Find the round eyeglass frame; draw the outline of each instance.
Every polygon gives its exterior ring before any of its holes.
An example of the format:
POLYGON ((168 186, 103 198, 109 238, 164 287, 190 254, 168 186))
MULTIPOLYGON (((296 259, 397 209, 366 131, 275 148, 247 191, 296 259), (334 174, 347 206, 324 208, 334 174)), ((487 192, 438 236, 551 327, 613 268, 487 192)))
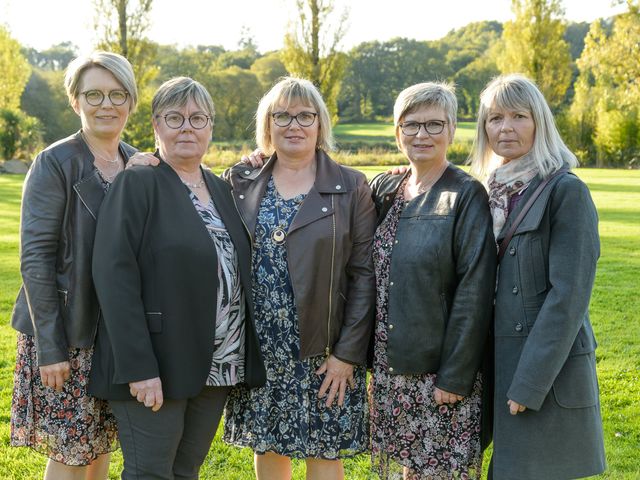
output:
POLYGON ((99 106, 103 103, 105 98, 108 97, 113 106, 119 106, 124 105, 127 101, 130 95, 128 91, 121 89, 117 89, 109 91, 107 95, 102 91, 97 89, 92 89, 80 93, 85 96, 85 100, 89 105, 94 106, 99 106), (101 97, 99 102, 96 103, 89 100, 88 94, 92 93, 99 93, 101 97), (124 93, 124 99, 121 103, 113 100, 112 95, 115 93, 113 92, 124 93))
POLYGON ((422 126, 424 129, 429 135, 439 135, 444 131, 445 125, 450 122, 437 120, 438 121, 431 120, 426 122, 417 122, 413 121, 405 122, 399 124, 401 130, 404 135, 409 136, 417 136, 422 126), (413 126, 417 125, 418 127, 415 133, 407 133, 405 130, 405 125, 413 126), (438 125, 435 132, 432 127, 431 131, 428 126, 429 124, 434 125, 438 125))
POLYGON ((182 128, 186 119, 194 130, 199 130, 204 129, 210 123, 211 117, 203 113, 196 113, 187 118, 183 115, 177 112, 172 113, 163 115, 156 115, 156 118, 163 118, 168 128, 174 129, 178 129, 182 128), (197 117, 200 116, 204 117, 208 120, 203 125, 199 127, 194 125, 192 121, 192 117, 197 117), (168 116, 178 116, 182 118, 182 120, 179 125, 174 126, 169 123, 167 119, 168 116))
POLYGON ((298 124, 302 127, 308 127, 312 126, 315 122, 318 113, 306 111, 304 111, 294 115, 292 115, 287 112, 275 112, 271 114, 272 117, 275 124, 280 127, 288 127, 293 122, 294 118, 298 124), (301 115, 312 115, 313 118, 311 122, 307 124, 301 122, 298 117, 301 115), (289 121, 283 124, 278 122, 275 117, 285 114, 289 116, 289 121))

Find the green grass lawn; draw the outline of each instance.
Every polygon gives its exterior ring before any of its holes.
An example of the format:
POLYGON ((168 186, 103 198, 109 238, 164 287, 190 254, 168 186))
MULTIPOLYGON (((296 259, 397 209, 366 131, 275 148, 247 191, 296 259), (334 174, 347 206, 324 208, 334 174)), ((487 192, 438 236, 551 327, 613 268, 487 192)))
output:
MULTIPOLYGON (((384 123, 376 122, 378 123, 365 123, 339 124, 334 127, 334 134, 338 143, 348 141, 372 142, 376 143, 387 142, 395 145, 395 130, 392 122, 384 123)), ((455 138, 456 141, 466 141, 471 142, 475 134, 475 122, 459 122, 457 128, 455 138)))
MULTIPOLYGON (((640 480, 640 337, 638 275, 640 268, 640 171, 580 169, 576 171, 589 185, 599 213, 602 250, 591 306, 592 321, 599 344, 597 359, 609 470, 604 475, 593 478, 619 480, 640 480)), ((18 244, 19 204, 23 176, 0 175, 0 480, 26 480, 42 478, 45 458, 26 449, 9 448, 9 416, 15 355, 15 333, 8 324, 14 299, 19 287, 18 244)), ((202 469, 201 479, 236 480, 253 478, 252 453, 246 449, 242 450, 222 444, 218 434, 202 469)), ((364 455, 346 462, 346 479, 363 480, 377 478, 369 473, 369 458, 364 455)), ((114 457, 110 471, 110 479, 118 479, 122 460, 119 451, 114 457)), ((360 168, 370 177, 386 168, 377 166, 360 168)), ((302 463, 297 462, 294 467, 294 479, 304 479, 302 463)), ((471 123, 468 130, 474 131, 471 123)))

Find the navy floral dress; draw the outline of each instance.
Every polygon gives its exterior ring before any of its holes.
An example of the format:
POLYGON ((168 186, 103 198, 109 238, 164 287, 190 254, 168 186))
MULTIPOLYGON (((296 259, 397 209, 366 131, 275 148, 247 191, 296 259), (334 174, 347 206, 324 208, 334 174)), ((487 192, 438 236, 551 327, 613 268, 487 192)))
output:
POLYGON ((436 375, 430 373, 418 375, 393 375, 388 373, 387 342, 388 320, 388 295, 389 273, 393 247, 400 215, 405 205, 404 196, 405 180, 400 187, 393 204, 374 236, 373 255, 376 277, 376 318, 373 373, 369 387, 370 393, 372 462, 381 479, 402 479, 402 467, 409 468, 409 480, 434 479, 480 479, 482 462, 480 440, 481 382, 480 375, 476 380, 471 394, 453 405, 437 405, 433 399, 436 375))
POLYGON ((242 387, 233 388, 228 400, 225 413, 224 440, 229 443, 250 447, 258 454, 272 452, 294 458, 312 458, 335 459, 352 456, 365 450, 368 444, 366 410, 366 373, 363 367, 354 367, 356 388, 348 391, 342 408, 335 403, 329 409, 325 405, 325 400, 316 398, 324 376, 314 374, 324 360, 323 356, 300 360, 300 339, 295 301, 288 271, 286 241, 279 244, 272 240, 273 229, 280 226, 287 231, 306 195, 302 195, 286 200, 279 196, 271 177, 261 204, 256 224, 253 258, 253 290, 256 318, 256 328, 267 373, 267 381, 264 387, 249 390, 242 387))

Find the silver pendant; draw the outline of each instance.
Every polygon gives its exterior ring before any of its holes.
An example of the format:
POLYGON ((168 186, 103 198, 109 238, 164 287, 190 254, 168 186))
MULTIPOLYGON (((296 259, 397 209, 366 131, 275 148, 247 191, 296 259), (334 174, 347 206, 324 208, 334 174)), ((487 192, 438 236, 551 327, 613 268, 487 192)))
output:
POLYGON ((275 244, 283 244, 286 238, 286 234, 285 230, 281 227, 276 227, 272 232, 271 237, 275 244))

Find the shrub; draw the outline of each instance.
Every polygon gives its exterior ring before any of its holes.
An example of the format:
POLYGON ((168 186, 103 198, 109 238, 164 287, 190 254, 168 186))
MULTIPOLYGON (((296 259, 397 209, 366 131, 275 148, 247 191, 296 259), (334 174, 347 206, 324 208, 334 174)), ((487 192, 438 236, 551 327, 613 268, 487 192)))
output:
POLYGON ((24 159, 30 159, 43 146, 41 125, 39 119, 27 115, 18 110, 0 109, 0 155, 3 159, 9 160, 17 158, 24 159))

